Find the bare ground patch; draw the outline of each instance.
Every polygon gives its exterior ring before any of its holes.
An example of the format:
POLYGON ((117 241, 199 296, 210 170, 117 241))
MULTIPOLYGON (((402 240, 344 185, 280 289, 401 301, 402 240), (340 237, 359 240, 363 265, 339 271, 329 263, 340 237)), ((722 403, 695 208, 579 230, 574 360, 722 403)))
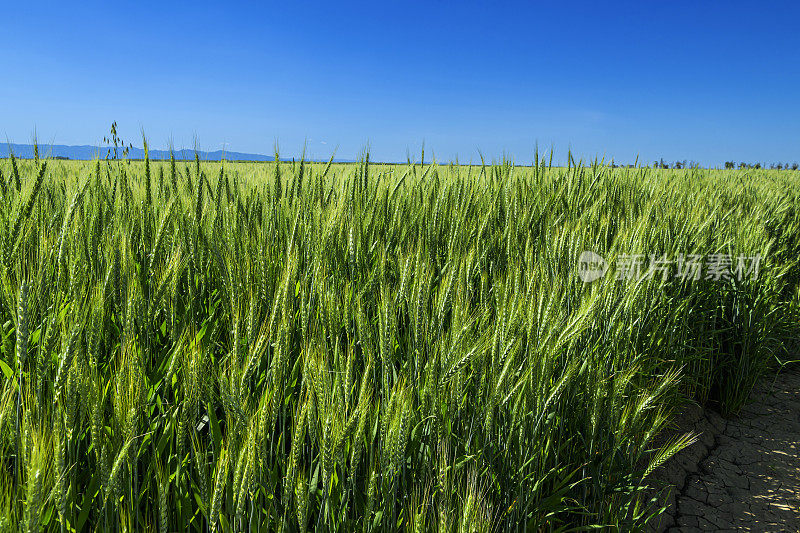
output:
POLYGON ((655 473, 658 478, 670 483, 674 488, 667 497, 668 511, 650 526, 656 531, 800 531, 800 456, 797 451, 800 438, 800 371, 794 369, 783 372, 773 379, 766 380, 755 388, 749 402, 736 417, 725 419, 713 412, 693 408, 681 421, 679 431, 696 431, 700 436, 699 441, 682 452, 655 473))

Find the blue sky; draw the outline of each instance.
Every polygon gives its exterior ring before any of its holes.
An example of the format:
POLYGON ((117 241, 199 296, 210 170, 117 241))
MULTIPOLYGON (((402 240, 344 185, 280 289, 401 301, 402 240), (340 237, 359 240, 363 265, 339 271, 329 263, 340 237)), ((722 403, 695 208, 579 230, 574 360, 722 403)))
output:
POLYGON ((478 148, 491 159, 509 155, 522 164, 530 161, 536 142, 542 149, 555 145, 557 159, 563 160, 568 148, 583 157, 603 156, 621 161, 691 159, 714 166, 728 159, 768 162, 800 160, 800 8, 789 3, 687 2, 574 3, 484 2, 284 2, 272 4, 241 2, 139 2, 36 3, 3 8, 0 35, 3 80, 0 84, 0 135, 14 142, 29 142, 35 129, 41 143, 88 144, 99 142, 115 119, 124 138, 139 146, 142 127, 154 147, 191 147, 196 137, 201 148, 270 153, 277 139, 283 156, 297 155, 306 142, 311 157, 325 158, 338 146, 337 157, 354 158, 367 143, 375 160, 405 160, 407 152, 418 158, 421 144, 439 160, 478 161, 478 148))

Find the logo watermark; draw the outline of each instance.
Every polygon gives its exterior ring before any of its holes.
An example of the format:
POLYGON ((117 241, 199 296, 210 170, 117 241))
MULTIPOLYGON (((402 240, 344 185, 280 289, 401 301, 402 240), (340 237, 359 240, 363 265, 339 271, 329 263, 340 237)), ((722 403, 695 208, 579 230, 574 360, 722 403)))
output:
POLYGON ((587 284, 604 277, 609 270, 613 271, 613 279, 633 281, 661 276, 663 280, 672 277, 684 280, 709 280, 718 281, 756 279, 760 271, 761 255, 750 256, 723 254, 678 254, 674 257, 652 254, 622 254, 617 257, 613 270, 606 259, 593 251, 583 251, 578 258, 578 277, 587 284))
POLYGON ((591 251, 583 251, 579 257, 578 270, 578 274, 582 281, 588 283, 597 280, 604 276, 608 269, 608 265, 603 257, 596 253, 591 251))

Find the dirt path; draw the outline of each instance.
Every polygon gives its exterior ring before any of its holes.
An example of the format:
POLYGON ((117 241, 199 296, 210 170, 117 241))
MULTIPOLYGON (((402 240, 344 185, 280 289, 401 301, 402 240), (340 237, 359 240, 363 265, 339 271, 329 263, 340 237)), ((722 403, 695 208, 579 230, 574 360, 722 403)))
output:
POLYGON ((669 502, 670 507, 655 529, 661 531, 800 531, 800 413, 800 371, 795 369, 786 371, 756 387, 747 406, 734 418, 724 419, 713 413, 700 413, 688 426, 701 434, 700 441, 680 454, 662 473, 663 478, 674 484, 676 489, 669 502))

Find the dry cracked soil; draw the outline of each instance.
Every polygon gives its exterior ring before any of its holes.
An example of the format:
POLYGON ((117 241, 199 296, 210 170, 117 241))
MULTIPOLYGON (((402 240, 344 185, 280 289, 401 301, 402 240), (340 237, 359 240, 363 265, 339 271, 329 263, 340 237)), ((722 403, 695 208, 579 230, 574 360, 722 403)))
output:
POLYGON ((762 382, 755 388, 748 404, 734 417, 724 418, 709 410, 694 409, 689 412, 680 425, 679 431, 691 430, 699 435, 698 441, 680 453, 657 472, 656 476, 674 486, 667 498, 667 511, 648 527, 654 531, 758 531, 800 531, 800 455, 797 448, 800 435, 800 370, 794 368, 762 382))

